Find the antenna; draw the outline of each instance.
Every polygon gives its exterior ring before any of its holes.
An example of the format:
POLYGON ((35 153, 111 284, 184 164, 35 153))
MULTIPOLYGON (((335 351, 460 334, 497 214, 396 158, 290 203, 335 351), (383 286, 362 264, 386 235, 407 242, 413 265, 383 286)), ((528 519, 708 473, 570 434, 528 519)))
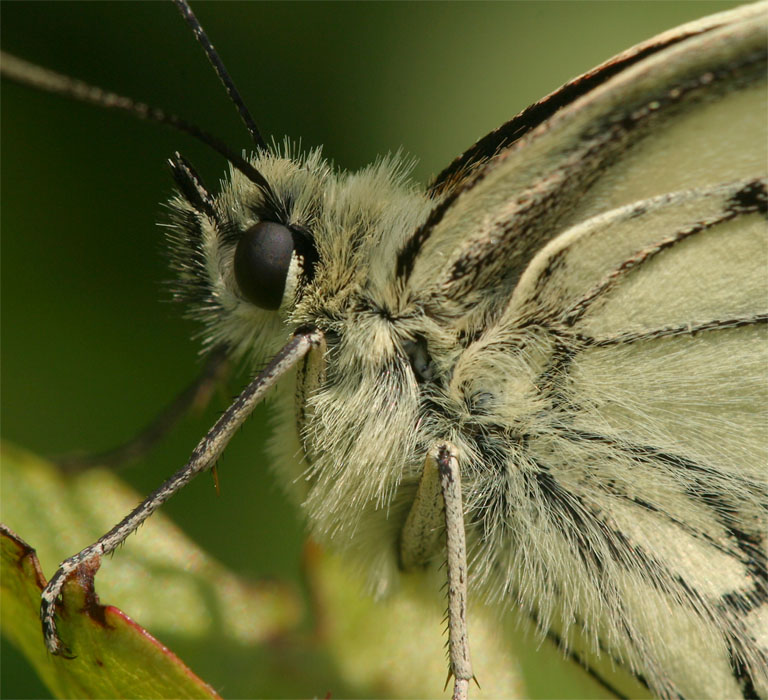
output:
POLYGON ((220 81, 237 110, 253 141, 258 148, 266 150, 267 146, 260 134, 257 126, 234 83, 216 50, 210 41, 202 26, 186 0, 174 0, 174 1, 182 16, 189 25, 215 71, 220 81))
POLYGON ((198 127, 174 115, 163 110, 100 88, 29 62, 8 53, 0 51, 0 74, 16 83, 105 108, 127 112, 136 118, 166 125, 186 133, 219 153, 269 197, 273 196, 271 188, 265 178, 249 162, 226 146, 221 140, 198 127))

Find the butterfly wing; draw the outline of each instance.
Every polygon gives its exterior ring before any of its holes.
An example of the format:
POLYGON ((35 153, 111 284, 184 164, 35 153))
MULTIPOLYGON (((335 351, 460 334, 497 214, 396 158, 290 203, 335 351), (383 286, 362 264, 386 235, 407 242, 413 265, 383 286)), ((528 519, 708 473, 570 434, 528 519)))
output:
POLYGON ((477 148, 439 179, 435 190, 443 199, 399 254, 398 275, 436 323, 459 328, 464 349, 453 369, 444 405, 455 411, 462 426, 451 436, 467 457, 467 526, 476 585, 509 608, 518 606, 591 669, 599 655, 616 663, 661 697, 768 697, 768 528, 767 409, 768 231, 766 224, 766 25, 768 6, 764 2, 712 17, 667 34, 605 65, 605 80, 594 73, 571 84, 587 88, 512 140, 477 148))
POLYGON ((440 312, 463 319, 467 326, 483 325, 486 314, 504 304, 524 268, 544 244, 570 227, 600 212, 659 194, 753 176, 766 170, 765 117, 766 3, 760 3, 687 25, 648 44, 665 46, 636 62, 607 62, 605 70, 612 72, 616 63, 624 68, 595 87, 558 110, 490 160, 484 161, 443 197, 426 222, 403 247, 397 259, 397 275, 415 297, 442 301, 440 312))
MULTIPOLYGON (((586 578, 575 586, 587 600, 573 619, 574 625, 597 633, 602 651, 641 674, 661 696, 728 697, 765 695, 768 664, 768 498, 766 422, 768 349, 766 179, 659 196, 596 217, 560 236, 536 256, 521 279, 493 343, 519 334, 520 327, 536 327, 536 335, 555 339, 547 363, 534 380, 548 408, 529 425, 524 464, 532 469, 526 483, 543 519, 527 526, 535 538, 546 534, 550 578, 559 568, 562 591, 575 570, 586 578)), ((538 606, 538 616, 557 617, 557 607, 574 603, 561 600, 538 606)))
POLYGON ((764 3, 758 3, 732 11, 719 13, 687 24, 656 36, 613 57, 588 73, 578 76, 536 103, 528 107, 509 121, 487 135, 458 157, 435 178, 430 188, 433 195, 460 190, 464 180, 498 154, 551 117, 558 111, 569 106, 581 97, 598 88, 612 78, 630 67, 683 41, 701 36, 723 27, 731 27, 730 31, 743 22, 751 22, 767 11, 764 3))

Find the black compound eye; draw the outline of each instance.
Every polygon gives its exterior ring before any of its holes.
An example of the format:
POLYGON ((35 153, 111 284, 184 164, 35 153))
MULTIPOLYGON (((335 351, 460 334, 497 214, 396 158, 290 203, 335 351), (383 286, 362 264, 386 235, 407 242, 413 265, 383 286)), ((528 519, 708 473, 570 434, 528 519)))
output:
POLYGON ((237 245, 234 257, 234 272, 236 281, 241 292, 247 300, 263 309, 272 310, 278 309, 281 303, 292 257, 295 247, 293 231, 283 225, 271 222, 261 222, 252 226, 243 233, 237 245))

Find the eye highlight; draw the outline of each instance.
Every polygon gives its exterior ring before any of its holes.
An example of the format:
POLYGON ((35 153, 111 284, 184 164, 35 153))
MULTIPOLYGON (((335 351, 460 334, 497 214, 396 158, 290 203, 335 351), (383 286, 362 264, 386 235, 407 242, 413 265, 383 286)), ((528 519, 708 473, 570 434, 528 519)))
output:
POLYGON ((292 259, 302 246, 296 239, 300 236, 284 225, 272 222, 261 222, 252 226, 243 233, 236 247, 234 258, 234 273, 237 284, 244 297, 253 304, 267 310, 275 310, 279 308, 282 301, 292 259))

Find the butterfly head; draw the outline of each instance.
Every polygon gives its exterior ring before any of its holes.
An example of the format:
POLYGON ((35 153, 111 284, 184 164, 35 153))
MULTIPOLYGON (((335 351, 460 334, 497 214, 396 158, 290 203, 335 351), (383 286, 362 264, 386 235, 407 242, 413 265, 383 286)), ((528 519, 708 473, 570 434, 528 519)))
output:
POLYGON ((303 155, 287 144, 281 149, 259 151, 250 162, 268 185, 255 184, 235 168, 217 195, 209 195, 190 166, 178 155, 171 163, 180 190, 170 203, 169 243, 171 264, 176 276, 173 295, 187 304, 191 316, 203 322, 206 345, 228 344, 236 356, 260 360, 274 353, 298 327, 312 325, 333 336, 343 336, 353 330, 352 322, 365 308, 384 319, 397 314, 407 302, 395 283, 397 251, 434 204, 408 180, 410 165, 395 155, 354 174, 336 172, 317 149, 303 155), (392 206, 393 196, 404 206, 392 206))

